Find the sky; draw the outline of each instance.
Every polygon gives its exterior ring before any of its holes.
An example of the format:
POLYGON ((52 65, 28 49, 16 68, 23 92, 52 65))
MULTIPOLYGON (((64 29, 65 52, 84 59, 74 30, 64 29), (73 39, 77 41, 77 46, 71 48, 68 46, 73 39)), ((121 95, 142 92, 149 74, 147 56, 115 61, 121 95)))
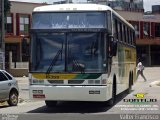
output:
MULTIPOLYGON (((144 7, 145 11, 151 11, 151 6, 154 5, 160 5, 160 0, 143 0, 144 2, 144 7)), ((61 0, 10 0, 11 1, 16 1, 29 2, 34 2, 38 3, 45 2, 52 4, 53 2, 54 1, 54 2, 59 1, 61 0)), ((76 2, 83 1, 87 1, 85 0, 72 0, 76 2)))

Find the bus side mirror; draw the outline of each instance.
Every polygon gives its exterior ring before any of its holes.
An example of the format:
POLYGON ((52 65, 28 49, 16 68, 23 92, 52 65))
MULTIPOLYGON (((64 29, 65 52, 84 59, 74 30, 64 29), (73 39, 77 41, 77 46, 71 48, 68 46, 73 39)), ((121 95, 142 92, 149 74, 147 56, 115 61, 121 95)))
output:
POLYGON ((110 38, 110 47, 109 45, 110 49, 110 55, 111 57, 116 56, 117 52, 117 41, 112 35, 110 38))
POLYGON ((116 56, 117 54, 117 41, 115 40, 113 41, 112 42, 112 56, 116 56))

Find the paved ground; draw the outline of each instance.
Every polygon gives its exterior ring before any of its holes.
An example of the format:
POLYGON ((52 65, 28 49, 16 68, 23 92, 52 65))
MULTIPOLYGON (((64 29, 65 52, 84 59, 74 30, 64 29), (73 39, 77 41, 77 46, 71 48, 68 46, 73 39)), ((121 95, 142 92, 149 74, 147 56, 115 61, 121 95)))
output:
POLYGON ((16 78, 18 82, 20 90, 20 102, 18 106, 16 107, 0 107, 0 113, 10 113, 10 112, 19 114, 22 113, 70 113, 72 116, 72 113, 101 114, 140 114, 138 113, 145 114, 160 114, 160 96, 159 92, 160 90, 160 86, 151 84, 152 83, 156 81, 160 81, 160 67, 148 67, 150 68, 145 68, 144 74, 147 78, 147 82, 144 82, 143 78, 140 76, 135 84, 132 88, 132 92, 128 96, 126 93, 121 99, 120 97, 117 101, 116 105, 112 107, 108 107, 100 106, 97 104, 93 106, 93 104, 88 105, 88 103, 81 103, 77 105, 78 104, 73 103, 61 104, 55 108, 51 109, 46 108, 44 101, 31 101, 29 100, 28 87, 29 82, 28 81, 28 77, 20 77, 16 78), (125 99, 134 99, 137 97, 133 96, 138 93, 142 93, 145 94, 145 99, 156 99, 157 101, 152 103, 146 104, 134 104, 126 103, 122 100, 125 99), (143 110, 138 110, 141 108, 143 110), (130 110, 126 110, 126 108, 128 109, 130 110), (134 109, 139 109, 137 110, 134 109))
MULTIPOLYGON (((147 67, 149 68, 145 68, 144 73, 145 76, 147 80, 147 82, 144 82, 143 78, 140 76, 139 75, 138 79, 135 84, 132 88, 134 90, 136 90, 136 92, 139 91, 139 93, 145 93, 149 92, 153 94, 151 95, 155 95, 156 97, 160 97, 160 95, 157 95, 159 91, 158 91, 160 88, 160 67, 147 67)), ((28 93, 28 88, 29 82, 28 77, 16 77, 16 79, 18 82, 20 90, 21 91, 20 98, 25 99, 29 99, 29 95, 24 94, 27 93, 28 93)))
MULTIPOLYGON (((140 76, 139 76, 137 81, 136 82, 133 86, 132 88, 132 92, 124 98, 127 99, 136 99, 135 94, 140 93, 144 94, 144 98, 142 99, 148 99, 146 100, 155 99, 158 101, 156 102, 154 102, 142 104, 136 104, 124 103, 123 100, 119 102, 113 107, 112 112, 116 113, 120 113, 139 114, 139 113, 144 114, 160 114, 160 92, 159 94, 160 88, 160 67, 149 67, 144 69, 144 74, 147 80, 147 82, 144 82, 143 78, 140 76), (127 109, 125 110, 124 110, 126 106, 127 106, 127 109), (137 109, 138 110, 133 110, 133 109, 137 109), (131 109, 128 109, 129 107, 131 109), (124 104, 125 106, 123 106, 124 104), (141 107, 141 111, 140 109, 141 107)), ((108 112, 110 112, 109 110, 108 112)))
POLYGON ((15 78, 18 82, 20 92, 19 99, 19 101, 20 103, 24 101, 29 101, 29 91, 28 93, 29 89, 29 81, 28 77, 17 77, 15 78))

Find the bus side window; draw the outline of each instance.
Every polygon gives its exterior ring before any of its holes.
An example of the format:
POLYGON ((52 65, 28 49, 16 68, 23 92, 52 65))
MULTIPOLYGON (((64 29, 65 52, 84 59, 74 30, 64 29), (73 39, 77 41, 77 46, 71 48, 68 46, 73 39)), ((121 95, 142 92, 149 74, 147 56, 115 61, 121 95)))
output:
POLYGON ((111 35, 110 37, 109 35, 109 37, 108 41, 109 39, 108 44, 108 50, 109 54, 108 52, 108 57, 110 57, 110 58, 114 56, 116 56, 117 52, 117 40, 118 39, 114 38, 115 37, 111 35))
POLYGON ((118 22, 115 18, 115 36, 117 40, 118 38, 118 22))
POLYGON ((124 36, 124 40, 125 44, 127 40, 126 33, 126 28, 123 24, 123 28, 124 32, 123 31, 124 35, 123 33, 124 36))
POLYGON ((135 33, 136 32, 132 31, 132 44, 135 45, 135 40, 136 36, 135 38, 135 33))
POLYGON ((111 11, 107 11, 107 27, 110 33, 112 31, 112 27, 110 27, 112 24, 111 15, 111 11))
POLYGON ((135 45, 133 43, 133 33, 131 29, 130 31, 131 43, 131 45, 135 45))
POLYGON ((118 31, 119 35, 117 36, 119 36, 119 40, 122 41, 123 41, 122 38, 122 28, 121 30, 122 26, 121 22, 117 22, 119 23, 118 26, 118 31))
POLYGON ((131 40, 132 42, 131 37, 131 32, 129 28, 128 30, 128 34, 129 32, 128 37, 130 46, 132 44, 131 40))
POLYGON ((113 35, 115 38, 116 34, 116 20, 117 19, 113 18, 113 35))
POLYGON ((126 43, 130 44, 129 43, 129 30, 127 26, 126 28, 126 43))
POLYGON ((124 26, 121 22, 121 27, 122 25, 121 30, 122 28, 121 37, 123 42, 125 43, 126 42, 125 39, 125 31, 124 26))

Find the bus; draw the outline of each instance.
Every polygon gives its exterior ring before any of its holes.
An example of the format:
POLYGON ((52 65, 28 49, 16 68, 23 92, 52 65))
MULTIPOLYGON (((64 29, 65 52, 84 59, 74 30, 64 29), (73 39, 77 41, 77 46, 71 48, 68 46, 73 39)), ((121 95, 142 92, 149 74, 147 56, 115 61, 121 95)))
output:
POLYGON ((58 4, 56 5, 48 5, 35 8, 32 14, 32 26, 30 31, 31 41, 31 51, 29 67, 29 91, 31 99, 44 100, 47 106, 55 106, 58 101, 84 101, 107 102, 111 105, 115 104, 116 96, 124 91, 130 92, 132 86, 136 79, 136 59, 135 34, 134 27, 108 6, 96 4, 58 4))

